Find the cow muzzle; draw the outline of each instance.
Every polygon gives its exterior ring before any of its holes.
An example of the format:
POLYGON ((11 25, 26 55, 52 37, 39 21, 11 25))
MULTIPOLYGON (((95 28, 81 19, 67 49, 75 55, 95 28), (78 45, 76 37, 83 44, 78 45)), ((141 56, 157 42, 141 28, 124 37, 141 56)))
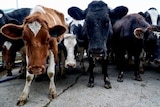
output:
POLYGON ((38 66, 39 65, 35 65, 33 66, 29 66, 28 69, 29 73, 37 75, 43 74, 45 71, 45 66, 44 65, 38 66))
POLYGON ((90 58, 91 57, 101 58, 105 56, 105 51, 103 49, 97 48, 92 48, 91 50, 90 48, 88 52, 90 53, 88 53, 90 58))

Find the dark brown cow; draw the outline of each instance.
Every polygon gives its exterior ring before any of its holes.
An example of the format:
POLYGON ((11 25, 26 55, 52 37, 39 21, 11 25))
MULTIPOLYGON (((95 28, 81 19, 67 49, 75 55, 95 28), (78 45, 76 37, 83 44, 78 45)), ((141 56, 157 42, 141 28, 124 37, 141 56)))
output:
POLYGON ((26 51, 27 70, 26 79, 26 83, 24 89, 19 98, 17 105, 24 105, 26 102, 29 95, 29 91, 31 83, 34 77, 34 75, 37 75, 45 73, 46 69, 46 61, 48 57, 49 59, 48 64, 47 73, 50 79, 49 92, 49 98, 52 99, 57 96, 56 95, 56 87, 54 82, 55 68, 55 63, 58 51, 58 49, 57 42, 66 30, 65 20, 64 19, 64 15, 56 10, 49 8, 41 6, 36 6, 36 7, 32 9, 30 15, 25 18, 23 25, 7 24, 2 27, 2 33, 6 36, 12 39, 16 39, 21 38, 25 41, 26 51))

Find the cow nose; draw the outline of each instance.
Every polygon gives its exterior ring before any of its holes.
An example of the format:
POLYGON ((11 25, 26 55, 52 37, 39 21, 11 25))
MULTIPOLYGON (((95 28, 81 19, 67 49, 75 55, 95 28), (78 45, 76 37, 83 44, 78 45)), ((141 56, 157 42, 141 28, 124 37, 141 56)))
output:
POLYGON ((76 64, 70 63, 68 63, 66 68, 75 68, 76 66, 76 64))
POLYGON ((99 48, 93 48, 89 50, 89 54, 92 55, 103 56, 105 52, 104 51, 103 49, 99 48))
POLYGON ((44 73, 45 70, 45 66, 41 65, 43 66, 33 65, 35 66, 29 66, 28 69, 29 73, 37 75, 44 73))

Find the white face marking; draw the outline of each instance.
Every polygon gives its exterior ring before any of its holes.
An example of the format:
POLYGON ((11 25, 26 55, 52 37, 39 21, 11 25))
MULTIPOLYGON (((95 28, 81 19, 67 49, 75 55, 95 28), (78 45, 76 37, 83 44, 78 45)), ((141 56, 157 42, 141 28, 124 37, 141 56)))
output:
POLYGON ((0 18, 4 17, 3 16, 3 14, 0 14, 0 18))
POLYGON ((77 43, 75 35, 71 34, 65 34, 64 37, 64 44, 66 48, 67 52, 67 58, 65 62, 65 66, 67 69, 67 64, 70 64, 68 63, 75 65, 76 65, 76 62, 74 54, 74 48, 77 43))
POLYGON ((41 24, 39 22, 35 21, 29 24, 28 25, 28 26, 32 32, 33 32, 35 37, 36 37, 36 36, 41 28, 41 24))
POLYGON ((49 56, 49 63, 47 71, 47 74, 49 72, 53 72, 54 74, 55 70, 55 62, 54 55, 52 51, 50 51, 49 56))
POLYGON ((5 41, 4 43, 4 47, 5 45, 8 51, 11 47, 12 45, 12 43, 8 41, 5 41))
POLYGON ((147 11, 150 15, 152 23, 152 25, 157 25, 158 15, 159 14, 157 10, 153 9, 147 11))
POLYGON ((156 35, 158 39, 160 36, 160 32, 154 31, 153 32, 155 36, 156 35))

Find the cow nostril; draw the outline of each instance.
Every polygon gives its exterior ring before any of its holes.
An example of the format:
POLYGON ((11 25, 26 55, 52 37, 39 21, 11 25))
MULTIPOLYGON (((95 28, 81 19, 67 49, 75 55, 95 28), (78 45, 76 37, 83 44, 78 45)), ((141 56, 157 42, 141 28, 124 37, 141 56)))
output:
POLYGON ((29 66, 28 69, 31 74, 41 74, 45 71, 45 67, 43 66, 39 66, 35 65, 33 66, 29 66))
POLYGON ((69 63, 68 65, 67 63, 67 68, 75 68, 76 66, 76 64, 73 64, 69 63))
POLYGON ((90 49, 89 52, 92 54, 103 54, 104 52, 104 50, 99 48, 92 48, 94 49, 90 49))

